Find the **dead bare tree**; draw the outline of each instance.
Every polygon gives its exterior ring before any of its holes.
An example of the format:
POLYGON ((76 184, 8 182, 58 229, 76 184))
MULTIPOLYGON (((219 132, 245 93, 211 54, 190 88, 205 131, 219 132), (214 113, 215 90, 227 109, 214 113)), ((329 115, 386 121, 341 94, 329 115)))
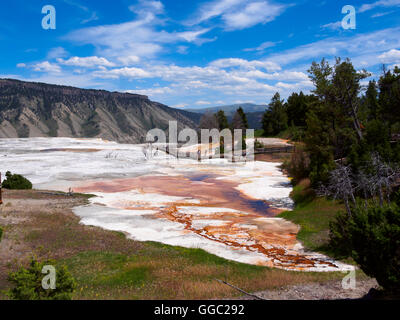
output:
POLYGON ((329 181, 327 185, 321 185, 317 192, 318 195, 331 197, 336 200, 339 199, 344 201, 348 215, 351 216, 351 211, 350 204, 356 205, 356 200, 355 196, 357 191, 360 191, 364 197, 365 207, 368 207, 368 199, 372 198, 375 201, 377 195, 379 198, 379 205, 383 207, 385 196, 388 204, 390 204, 390 195, 394 185, 400 180, 400 168, 384 162, 381 158, 378 153, 372 153, 370 162, 357 173, 359 174, 353 175, 351 167, 339 164, 337 168, 330 172, 329 181))
POLYGON ((219 124, 217 118, 214 113, 208 112, 201 117, 199 124, 199 128, 202 129, 209 129, 209 130, 213 129, 217 129, 219 128, 219 124))
POLYGON ((371 183, 371 177, 363 171, 360 171, 355 177, 355 189, 360 190, 364 198, 365 208, 369 207, 368 206, 368 199, 370 196, 374 197, 374 191, 372 187, 371 189, 372 184, 371 183))
POLYGON ((370 180, 371 188, 378 191, 380 205, 382 208, 384 201, 384 193, 386 190, 386 195, 388 203, 390 204, 390 196, 393 186, 400 177, 400 169, 387 163, 383 161, 378 153, 373 153, 371 157, 371 165, 373 169, 373 173, 370 180))
POLYGON ((355 192, 355 188, 353 182, 352 175, 352 171, 350 166, 338 165, 338 168, 330 172, 330 176, 329 181, 327 185, 323 185, 317 190, 317 194, 321 196, 327 196, 331 197, 336 200, 338 199, 344 201, 348 215, 351 216, 350 200, 353 205, 356 205, 355 192))

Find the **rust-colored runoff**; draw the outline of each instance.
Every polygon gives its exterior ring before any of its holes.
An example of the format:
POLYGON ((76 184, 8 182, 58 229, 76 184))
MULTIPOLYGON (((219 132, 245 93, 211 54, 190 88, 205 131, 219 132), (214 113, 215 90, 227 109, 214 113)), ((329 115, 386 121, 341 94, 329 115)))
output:
MULTIPOLYGON (((192 219, 190 215, 186 215, 179 212, 177 205, 174 204, 163 210, 159 216, 184 225, 185 230, 193 232, 200 236, 212 241, 220 243, 232 248, 238 249, 244 249, 250 252, 255 252, 263 254, 268 260, 260 261, 257 264, 272 267, 278 267, 293 270, 305 270, 316 266, 316 264, 332 267, 337 267, 330 262, 315 258, 309 258, 300 254, 290 254, 287 249, 292 247, 296 242, 296 233, 292 233, 284 235, 274 234, 267 234, 258 229, 254 232, 248 234, 250 240, 254 242, 253 244, 239 243, 236 236, 245 230, 238 227, 239 222, 243 223, 251 217, 245 216, 241 216, 242 219, 232 219, 232 217, 222 226, 209 226, 202 228, 194 228, 192 219)), ((212 216, 207 216, 208 219, 217 218, 212 216)), ((195 207, 200 205, 191 205, 195 207)), ((187 206, 187 204, 181 204, 187 206)))
POLYGON ((266 259, 260 258, 256 263, 263 266, 276 267, 292 270, 305 270, 318 266, 336 267, 333 263, 314 257, 310 257, 296 250, 298 227, 292 223, 272 218, 281 211, 273 208, 266 202, 250 198, 237 190, 238 183, 220 179, 215 175, 207 174, 202 175, 168 176, 146 176, 128 179, 122 179, 90 182, 76 189, 77 192, 97 192, 112 193, 136 190, 144 194, 148 193, 179 197, 185 199, 197 199, 199 203, 189 203, 185 200, 167 204, 162 208, 153 208, 150 202, 146 209, 139 202, 137 209, 135 203, 121 204, 121 209, 136 210, 145 209, 158 210, 154 217, 166 219, 182 224, 186 233, 192 232, 206 239, 223 244, 235 250, 242 250, 262 254, 266 259), (191 207, 195 209, 205 207, 216 207, 215 212, 200 216, 195 216, 189 212, 191 207), (203 220, 213 219, 222 221, 222 225, 208 225, 194 228, 194 223, 203 220), (227 208, 237 210, 228 212, 222 208, 227 208), (246 225, 250 225, 254 227, 249 229, 246 225))

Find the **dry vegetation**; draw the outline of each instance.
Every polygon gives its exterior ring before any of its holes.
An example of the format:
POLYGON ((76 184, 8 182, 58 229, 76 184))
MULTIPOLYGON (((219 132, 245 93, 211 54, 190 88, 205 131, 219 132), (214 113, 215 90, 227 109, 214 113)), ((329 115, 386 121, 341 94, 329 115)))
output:
MULTIPOLYGON (((291 272, 242 264, 222 259, 198 249, 187 249, 148 242, 144 243, 127 239, 124 234, 81 225, 78 218, 72 213, 71 208, 86 203, 88 196, 78 195, 72 197, 65 195, 57 195, 35 191, 6 191, 4 195, 5 204, 0 208, 0 223, 4 228, 3 239, 0 243, 0 292, 8 289, 7 274, 22 264, 26 264, 31 256, 35 255, 41 260, 50 258, 67 265, 78 283, 78 288, 74 295, 74 299, 206 299, 232 297, 241 295, 233 289, 223 284, 218 283, 215 278, 224 280, 249 292, 264 290, 289 285, 312 282, 341 281, 343 275, 339 273, 309 273, 291 272)), ((4 294, 0 293, 0 298, 7 298, 4 294)))

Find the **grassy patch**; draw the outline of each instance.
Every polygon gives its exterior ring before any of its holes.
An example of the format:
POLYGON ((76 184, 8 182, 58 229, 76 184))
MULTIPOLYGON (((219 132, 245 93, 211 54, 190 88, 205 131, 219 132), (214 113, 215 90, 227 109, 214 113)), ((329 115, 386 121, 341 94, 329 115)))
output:
MULTIPOLYGON (((296 204, 294 210, 281 213, 279 216, 293 222, 301 227, 297 237, 308 250, 320 252, 330 256, 335 257, 334 251, 329 246, 329 223, 334 220, 338 212, 345 210, 344 205, 338 201, 334 201, 323 198, 317 198, 310 188, 308 180, 303 180, 293 188, 291 195, 296 204)), ((355 264, 352 259, 347 259, 343 262, 355 264)))
POLYGON ((293 211, 288 211, 281 214, 280 217, 287 219, 301 226, 301 230, 298 234, 298 238, 304 245, 307 249, 327 252, 329 249, 327 246, 327 242, 329 238, 329 224, 335 217, 338 211, 342 210, 342 206, 336 202, 327 200, 322 198, 318 198, 297 206, 293 211))
POLYGON ((257 129, 256 131, 255 129, 254 136, 256 138, 264 137, 264 130, 262 129, 257 129))
POLYGON ((297 237, 303 244, 306 248, 315 251, 320 251, 326 253, 330 253, 329 247, 327 245, 329 238, 329 224, 334 218, 338 212, 344 209, 342 205, 336 201, 328 200, 324 198, 316 198, 315 195, 311 189, 309 179, 303 180, 297 185, 293 189, 291 196, 295 203, 295 210, 284 212, 279 216, 295 223, 301 227, 297 237))
POLYGON ((290 272, 282 270, 244 264, 226 260, 213 255, 199 249, 190 249, 170 246, 152 242, 147 242, 142 249, 133 255, 108 252, 84 252, 70 258, 58 261, 66 265, 76 280, 78 287, 74 295, 73 299, 203 299, 233 297, 241 294, 231 288, 219 283, 214 279, 222 279, 251 292, 260 290, 271 289, 290 284, 318 281, 337 280, 342 277, 342 273, 312 273, 290 272))
MULTIPOLYGON (((227 260, 208 253, 200 249, 191 249, 171 246, 153 242, 139 242, 127 239, 123 233, 103 230, 99 228, 82 225, 70 209, 87 201, 83 198, 64 196, 53 196, 44 194, 38 191, 7 191, 6 196, 11 199, 19 199, 11 207, 3 208, 5 216, 18 222, 6 230, 11 249, 3 252, 6 256, 0 258, 0 291, 8 289, 10 285, 6 280, 7 273, 15 270, 17 263, 25 264, 33 254, 40 260, 53 259, 61 264, 65 264, 77 282, 77 289, 73 295, 73 299, 214 299, 241 296, 239 292, 215 280, 220 278, 249 292, 272 289, 283 286, 313 282, 323 282, 331 280, 341 281, 343 273, 332 273, 292 272, 245 264, 227 260), (19 252, 26 253, 19 260, 9 264, 4 261, 11 261, 19 252), (46 203, 31 200, 50 197, 46 203)), ((5 299, 0 293, 0 299, 5 299)))

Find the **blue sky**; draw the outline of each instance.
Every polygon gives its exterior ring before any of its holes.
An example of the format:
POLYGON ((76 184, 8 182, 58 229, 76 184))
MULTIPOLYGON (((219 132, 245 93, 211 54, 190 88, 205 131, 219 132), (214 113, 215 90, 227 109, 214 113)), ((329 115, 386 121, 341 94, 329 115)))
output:
POLYGON ((335 56, 351 58, 357 69, 365 68, 378 78, 382 62, 391 67, 400 63, 400 0, 325 1, 305 0, 212 0, 200 1, 178 0, 115 0, 111 1, 75 0, 15 0, 3 1, 0 13, 0 77, 92 88, 137 93, 147 95, 153 100, 175 107, 192 107, 197 108, 245 102, 268 103, 275 92, 279 92, 284 97, 295 91, 308 91, 313 88, 306 74, 312 61, 320 61, 323 56, 333 62, 335 56), (56 10, 56 30, 46 30, 42 29, 42 8, 46 5, 53 5, 56 10), (356 29, 343 30, 341 22, 344 16, 341 8, 346 5, 353 5, 356 10, 356 29))

